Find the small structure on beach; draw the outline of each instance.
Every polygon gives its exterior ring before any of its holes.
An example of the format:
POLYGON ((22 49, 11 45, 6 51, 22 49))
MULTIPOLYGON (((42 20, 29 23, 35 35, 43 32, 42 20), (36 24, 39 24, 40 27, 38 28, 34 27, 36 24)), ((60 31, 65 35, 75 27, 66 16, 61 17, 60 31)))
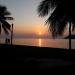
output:
MULTIPOLYGON (((75 35, 71 35, 71 39, 75 39, 75 35)), ((69 36, 68 36, 63 39, 69 39, 69 36)))
POLYGON ((5 44, 10 44, 10 39, 8 38, 5 39, 5 44))

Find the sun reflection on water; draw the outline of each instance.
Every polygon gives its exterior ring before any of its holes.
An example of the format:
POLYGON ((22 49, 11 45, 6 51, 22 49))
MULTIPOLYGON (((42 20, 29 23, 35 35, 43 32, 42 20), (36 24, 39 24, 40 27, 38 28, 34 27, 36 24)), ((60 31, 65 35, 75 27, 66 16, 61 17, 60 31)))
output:
POLYGON ((41 39, 39 37, 39 47, 41 47, 41 39))

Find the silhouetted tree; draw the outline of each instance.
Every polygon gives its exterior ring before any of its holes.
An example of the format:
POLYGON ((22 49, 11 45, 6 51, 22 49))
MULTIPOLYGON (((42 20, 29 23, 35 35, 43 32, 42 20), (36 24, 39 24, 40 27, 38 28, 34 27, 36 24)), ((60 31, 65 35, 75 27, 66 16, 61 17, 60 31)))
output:
POLYGON ((13 17, 9 17, 10 13, 5 6, 0 5, 0 35, 1 33, 1 28, 3 28, 3 29, 5 33, 5 34, 9 34, 10 29, 11 31, 11 25, 6 21, 9 20, 13 20, 13 17))
POLYGON ((75 28, 75 0, 43 0, 38 7, 38 10, 39 16, 43 17, 49 15, 48 19, 46 20, 46 24, 50 25, 49 26, 49 30, 52 32, 52 36, 55 37, 59 35, 62 35, 64 32, 65 28, 67 28, 68 23, 69 25, 69 49, 71 49, 71 30, 72 32, 75 28), (72 26, 72 31, 71 29, 72 26), (50 12, 51 10, 51 14, 50 12))

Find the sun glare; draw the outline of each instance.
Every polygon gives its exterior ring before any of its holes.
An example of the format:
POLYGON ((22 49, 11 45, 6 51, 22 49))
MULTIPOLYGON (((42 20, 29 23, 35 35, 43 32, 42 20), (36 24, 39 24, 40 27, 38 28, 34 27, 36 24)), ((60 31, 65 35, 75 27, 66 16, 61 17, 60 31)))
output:
POLYGON ((39 35, 43 34, 41 33, 43 32, 39 32, 39 35))

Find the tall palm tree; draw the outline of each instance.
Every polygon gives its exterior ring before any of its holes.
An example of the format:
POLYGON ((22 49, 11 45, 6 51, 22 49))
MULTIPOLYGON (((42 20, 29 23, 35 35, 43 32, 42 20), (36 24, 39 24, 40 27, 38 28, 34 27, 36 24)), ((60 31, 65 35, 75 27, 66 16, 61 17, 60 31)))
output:
POLYGON ((13 17, 9 17, 10 13, 5 6, 0 5, 0 35, 1 33, 1 28, 3 28, 3 29, 5 33, 5 34, 9 34, 10 29, 11 31, 11 25, 6 21, 9 20, 13 20, 13 17))
POLYGON ((11 44, 12 46, 13 38, 13 23, 11 26, 11 44))
POLYGON ((69 40, 69 49, 71 49, 71 31, 74 30, 75 28, 75 0, 43 0, 38 7, 38 10, 39 16, 43 17, 49 15, 48 19, 46 20, 46 24, 50 25, 49 26, 49 30, 52 32, 52 36, 55 37, 58 35, 62 35, 67 27, 67 26, 69 22, 69 37, 70 35, 69 40), (51 13, 49 12, 52 11, 51 13), (72 30, 71 29, 72 26, 72 30))

